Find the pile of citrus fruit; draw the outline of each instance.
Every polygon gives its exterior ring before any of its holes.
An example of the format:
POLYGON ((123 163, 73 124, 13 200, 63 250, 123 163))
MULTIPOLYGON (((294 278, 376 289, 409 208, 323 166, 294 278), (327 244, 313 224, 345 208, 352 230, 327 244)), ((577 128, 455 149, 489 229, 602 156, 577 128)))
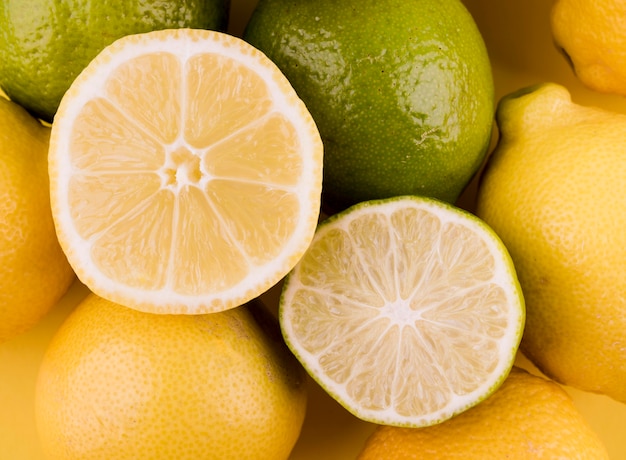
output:
POLYGON ((626 165, 623 155, 626 109, 610 98, 626 93, 626 75, 619 50, 626 54, 626 36, 616 24, 624 9, 617 1, 563 0, 519 14, 526 4, 494 5, 484 0, 316 0, 193 0, 93 2, 75 3, 31 0, 0 5, 0 211, 0 398, 0 452, 12 460, 285 459, 622 458, 626 446, 600 423, 626 421, 626 277, 623 272, 626 165), (543 41, 510 41, 511 23, 543 17, 543 41), (516 52, 515 66, 538 57, 515 49, 520 44, 552 53, 540 63, 514 70, 506 51, 516 52), (559 78, 548 71, 547 61, 563 67, 559 78), (585 101, 596 96, 607 103, 595 107, 585 101))

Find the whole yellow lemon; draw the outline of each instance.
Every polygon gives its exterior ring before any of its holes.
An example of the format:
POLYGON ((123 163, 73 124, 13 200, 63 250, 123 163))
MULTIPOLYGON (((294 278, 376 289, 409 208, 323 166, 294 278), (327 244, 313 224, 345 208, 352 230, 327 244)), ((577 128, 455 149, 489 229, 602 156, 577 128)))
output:
POLYGON ((220 313, 201 315, 160 315, 141 312, 110 302, 91 293, 77 308, 62 326, 50 345, 41 365, 36 392, 36 417, 43 449, 48 459, 105 460, 128 460, 287 459, 299 435, 304 418, 307 397, 305 373, 282 341, 276 320, 255 303, 220 313))
POLYGON ((583 390, 605 394, 626 403, 626 231, 626 116, 573 103, 567 90, 557 84, 545 84, 521 90, 502 99, 497 110, 497 120, 501 136, 482 177, 477 196, 477 214, 493 228, 508 248, 516 268, 526 302, 527 316, 521 349, 541 371, 558 381, 583 390))
POLYGON ((378 427, 368 439, 357 460, 437 460, 446 459, 472 460, 522 460, 537 459, 600 460, 609 458, 604 446, 574 405, 568 394, 555 383, 515 367, 499 389, 485 401, 454 418, 437 425, 417 429, 382 426, 378 427))
POLYGON ((51 129, 44 126, 16 103, 0 96, 0 343, 30 328, 57 303, 75 278, 74 273, 61 249, 56 234, 51 212, 49 190, 47 154, 51 129))
POLYGON ((579 79, 591 89, 602 92, 626 95, 626 30, 623 24, 626 13, 626 3, 620 0, 556 0, 552 7, 550 25, 555 42, 566 55, 579 79))

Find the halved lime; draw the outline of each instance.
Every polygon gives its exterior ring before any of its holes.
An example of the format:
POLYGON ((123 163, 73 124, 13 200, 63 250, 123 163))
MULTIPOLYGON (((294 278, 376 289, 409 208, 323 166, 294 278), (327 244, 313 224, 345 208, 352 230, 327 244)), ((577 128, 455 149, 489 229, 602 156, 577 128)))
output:
POLYGON ((498 237, 486 224, 470 213, 437 200, 419 197, 405 196, 357 204, 321 223, 308 250, 285 280, 280 302, 279 318, 285 341, 313 378, 334 398, 357 417, 375 423, 400 426, 426 426, 441 422, 479 403, 499 387, 512 367, 523 330, 525 315, 523 296, 508 252, 498 237))

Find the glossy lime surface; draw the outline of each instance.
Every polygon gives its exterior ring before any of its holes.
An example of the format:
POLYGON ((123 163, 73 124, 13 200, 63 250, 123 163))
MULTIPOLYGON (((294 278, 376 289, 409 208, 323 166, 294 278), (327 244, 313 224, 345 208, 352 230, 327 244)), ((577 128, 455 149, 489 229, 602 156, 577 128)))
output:
POLYGON ((417 194, 431 196, 451 202, 455 200, 480 165, 488 148, 493 118, 493 85, 490 66, 484 43, 472 17, 458 0, 318 0, 312 1, 260 0, 245 31, 244 38, 267 54, 287 76, 309 108, 321 132, 325 147, 324 193, 326 202, 340 208, 362 201, 405 194, 417 194))

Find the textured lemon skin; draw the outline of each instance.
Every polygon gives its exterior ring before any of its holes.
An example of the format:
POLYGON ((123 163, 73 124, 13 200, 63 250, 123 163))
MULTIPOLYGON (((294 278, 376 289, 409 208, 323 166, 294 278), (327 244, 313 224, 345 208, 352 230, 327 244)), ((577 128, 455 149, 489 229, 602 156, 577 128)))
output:
POLYGON ((585 390, 604 394, 626 402, 626 275, 624 265, 626 257, 626 202, 624 195, 626 180, 626 158, 624 154, 626 116, 574 104, 565 88, 551 83, 524 90, 506 97, 498 108, 498 122, 501 132, 501 139, 491 158, 482 178, 477 199, 477 214, 493 228, 508 248, 515 265, 526 301, 527 319, 521 349, 544 373, 558 381, 585 390))
POLYGON ((609 458, 606 449, 578 411, 567 393, 555 383, 515 367, 498 391, 482 403, 450 420, 435 426, 418 429, 414 429, 380 426, 370 435, 357 460, 437 460, 444 459, 517 460, 538 459, 600 460, 609 458))
POLYGON ((366 0, 293 2, 285 0, 260 0, 243 35, 245 39, 268 55, 284 72, 307 105, 318 125, 325 146, 324 203, 330 210, 340 210, 358 202, 409 194, 429 196, 453 203, 481 164, 489 144, 493 118, 493 84, 488 56, 481 36, 472 18, 463 5, 456 0, 366 0))
POLYGON ((30 328, 57 303, 75 278, 72 270, 57 240, 51 212, 48 182, 47 153, 50 129, 42 125, 17 104, 0 96, 0 343, 30 328))
POLYGON ((305 374, 281 341, 276 322, 256 305, 208 315, 158 315, 135 311, 90 294, 67 320, 53 340, 44 358, 37 383, 36 415, 43 448, 49 459, 121 459, 190 460, 219 459, 287 459, 299 434, 305 413, 306 399, 305 374))
POLYGON ((71 2, 67 0, 21 0, 17 2, 3 2, 0 7, 0 87, 14 100, 42 119, 51 122, 62 97, 81 70, 106 46, 125 35, 169 28, 193 27, 221 30, 226 27, 229 14, 229 0, 184 0, 180 1, 116 0, 104 2, 71 2))
POLYGON ((551 28, 554 40, 566 55, 580 81, 590 88, 599 92, 626 95, 626 33, 623 26, 623 19, 626 15, 626 4, 619 0, 557 0, 552 7, 550 18, 551 28))

